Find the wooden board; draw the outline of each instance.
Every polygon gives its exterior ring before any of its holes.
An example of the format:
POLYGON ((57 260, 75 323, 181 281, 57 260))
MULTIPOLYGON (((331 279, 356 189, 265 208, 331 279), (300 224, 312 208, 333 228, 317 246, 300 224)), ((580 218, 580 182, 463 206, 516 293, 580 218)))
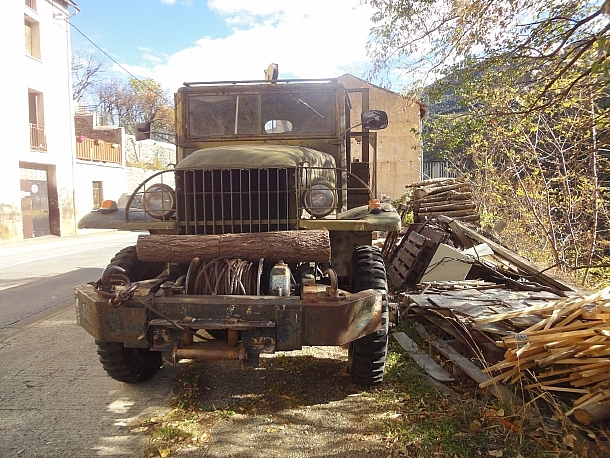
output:
POLYGON ((419 348, 416 343, 403 332, 393 333, 394 338, 407 353, 411 359, 423 369, 433 378, 438 381, 445 382, 454 381, 455 379, 437 363, 426 353, 419 348))
MULTIPOLYGON (((427 339, 431 345, 447 358, 461 370, 469 376, 479 384, 487 382, 491 379, 490 376, 482 372, 477 366, 467 359, 446 343, 440 340, 432 339, 430 337, 421 324, 416 323, 415 328, 422 338, 427 339)), ((512 392, 502 385, 496 384, 493 388, 492 392, 498 397, 508 401, 515 402, 517 398, 512 392)))
MULTIPOLYGON (((547 274, 542 270, 526 259, 512 252, 506 248, 492 241, 464 225, 456 222, 461 232, 465 235, 479 243, 487 243, 490 248, 496 253, 515 265, 533 277, 537 281, 544 285, 552 287, 560 291, 576 291, 573 287, 562 282, 556 278, 547 274)), ((439 219, 447 224, 451 224, 454 220, 448 217, 439 216, 439 219)))

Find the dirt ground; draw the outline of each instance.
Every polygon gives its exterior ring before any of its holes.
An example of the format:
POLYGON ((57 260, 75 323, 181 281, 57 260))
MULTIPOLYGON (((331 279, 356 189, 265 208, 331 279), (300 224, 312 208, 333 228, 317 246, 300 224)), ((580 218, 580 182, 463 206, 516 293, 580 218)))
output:
POLYGON ((444 388, 451 393, 441 394, 423 381, 423 374, 392 344, 386 379, 380 386, 365 389, 352 383, 346 371, 347 350, 336 347, 317 347, 261 357, 261 366, 253 367, 230 361, 188 362, 162 368, 154 377, 140 384, 124 384, 108 377, 97 360, 93 339, 76 324, 72 306, 49 318, 35 323, 0 343, 0 456, 27 458, 92 457, 360 457, 482 458, 492 456, 532 458, 610 456, 610 436, 599 431, 581 431, 575 446, 566 446, 561 442, 569 436, 567 429, 551 437, 543 432, 538 418, 529 418, 511 407, 499 405, 494 398, 482 399, 472 380, 462 378, 444 388), (580 446, 597 442, 604 446, 595 451, 580 446), (69 336, 69 344, 56 336, 69 336))
POLYGON ((203 456, 208 457, 384 457, 393 455, 391 448, 382 436, 381 419, 388 414, 387 407, 378 402, 374 389, 365 390, 352 383, 346 369, 348 352, 342 347, 318 347, 262 357, 259 367, 249 367, 236 362, 220 361, 182 364, 177 378, 178 406, 186 408, 191 414, 185 414, 179 410, 173 424, 171 414, 149 428, 139 428, 142 433, 153 435, 152 445, 144 456, 161 456, 169 452, 171 457, 203 456), (155 445, 155 439, 163 435, 158 432, 172 432, 175 437, 166 445, 155 445), (196 388, 189 392, 188 385, 196 380, 196 388))
POLYGON ((149 446, 143 453, 143 457, 285 457, 289 458, 306 457, 457 458, 510 457, 519 458, 560 457, 564 458, 610 456, 607 432, 580 429, 572 431, 558 423, 556 433, 546 434, 539 415, 524 414, 522 410, 502 405, 492 396, 485 398, 472 380, 463 374, 448 387, 437 383, 435 389, 421 372, 397 350, 394 343, 388 357, 391 368, 381 386, 366 388, 353 384, 347 371, 347 350, 340 347, 312 347, 297 351, 262 356, 258 368, 230 361, 186 362, 178 365, 173 388, 173 410, 161 417, 154 417, 132 426, 131 433, 149 437, 149 446))

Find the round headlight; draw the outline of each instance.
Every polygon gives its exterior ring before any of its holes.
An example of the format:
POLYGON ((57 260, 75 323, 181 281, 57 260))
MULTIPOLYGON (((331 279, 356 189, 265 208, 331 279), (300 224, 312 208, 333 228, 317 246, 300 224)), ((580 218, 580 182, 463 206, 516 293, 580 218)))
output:
POLYGON ((335 207, 335 200, 336 196, 334 190, 324 183, 315 183, 310 188, 305 191, 303 200, 306 211, 315 217, 322 217, 331 213, 335 207))
POLYGON ((170 186, 163 184, 153 184, 143 193, 142 202, 143 207, 147 214, 156 219, 167 219, 172 216, 175 210, 175 195, 174 191, 170 186))

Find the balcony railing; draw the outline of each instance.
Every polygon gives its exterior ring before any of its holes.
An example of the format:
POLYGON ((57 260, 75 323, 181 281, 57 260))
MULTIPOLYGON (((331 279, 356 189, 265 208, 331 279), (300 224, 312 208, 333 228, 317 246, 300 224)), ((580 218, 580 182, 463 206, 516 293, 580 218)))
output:
POLYGON ((35 124, 30 123, 30 144, 31 150, 38 151, 42 151, 47 152, 47 146, 44 128, 44 126, 40 126, 35 124))
POLYGON ((457 177, 456 170, 452 169, 451 164, 447 161, 429 161, 423 163, 422 170, 422 180, 432 179, 437 178, 453 178, 457 177))
POLYGON ((79 136, 76 139, 76 159, 87 160, 97 162, 104 162, 122 164, 122 155, 121 146, 116 143, 110 143, 99 140, 94 140, 79 136))

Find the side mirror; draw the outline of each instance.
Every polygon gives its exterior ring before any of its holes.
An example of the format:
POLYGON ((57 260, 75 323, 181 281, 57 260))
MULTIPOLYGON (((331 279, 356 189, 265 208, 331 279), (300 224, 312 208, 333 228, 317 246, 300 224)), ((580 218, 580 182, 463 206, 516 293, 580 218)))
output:
POLYGON ((362 127, 367 129, 374 130, 379 130, 384 129, 388 126, 388 121, 387 112, 380 110, 367 110, 362 113, 361 117, 361 121, 362 127))
POLYGON ((136 124, 135 135, 136 140, 139 141, 143 140, 150 139, 151 135, 151 123, 149 122, 143 122, 145 123, 140 123, 136 124))

